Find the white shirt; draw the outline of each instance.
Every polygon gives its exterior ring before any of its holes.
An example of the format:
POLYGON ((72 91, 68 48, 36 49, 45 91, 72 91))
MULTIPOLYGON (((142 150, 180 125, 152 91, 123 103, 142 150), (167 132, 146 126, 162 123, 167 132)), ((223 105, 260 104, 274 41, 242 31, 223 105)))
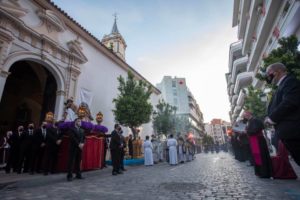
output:
POLYGON ((282 77, 281 78, 276 85, 279 86, 284 79, 287 75, 285 75, 282 77))

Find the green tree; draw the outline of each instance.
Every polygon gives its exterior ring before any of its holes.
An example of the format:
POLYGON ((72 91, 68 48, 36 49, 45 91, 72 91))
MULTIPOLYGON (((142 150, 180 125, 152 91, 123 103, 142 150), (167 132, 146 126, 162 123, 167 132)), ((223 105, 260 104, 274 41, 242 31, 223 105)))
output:
POLYGON ((214 143, 213 138, 212 136, 206 134, 203 136, 202 143, 204 146, 209 146, 213 144, 214 143))
POLYGON ((169 134, 173 131, 174 131, 176 108, 175 106, 172 106, 164 101, 165 100, 160 100, 158 104, 156 106, 156 111, 154 111, 153 116, 153 127, 156 132, 160 135, 165 135, 165 136, 169 134))
POLYGON ((137 132, 137 127, 141 126, 141 125, 150 121, 153 107, 149 101, 152 90, 151 86, 142 80, 138 80, 138 81, 134 79, 134 75, 130 72, 128 72, 128 76, 126 81, 122 76, 118 77, 119 85, 118 89, 120 93, 117 98, 113 99, 113 103, 115 103, 115 108, 113 111, 115 117, 115 121, 124 126, 129 127, 132 131, 134 138, 136 138, 137 132))
POLYGON ((279 39, 278 42, 280 46, 276 49, 272 50, 268 57, 264 58, 262 66, 260 68, 260 73, 257 74, 257 78, 261 80, 265 80, 266 77, 264 75, 266 71, 266 69, 269 65, 274 63, 279 62, 283 63, 287 68, 288 72, 292 73, 293 74, 299 79, 300 79, 300 53, 298 49, 299 42, 296 36, 292 34, 292 36, 284 38, 279 39))
POLYGON ((257 117, 262 119, 265 117, 266 113, 266 102, 262 101, 262 97, 266 96, 265 95, 262 90, 258 89, 256 89, 252 86, 249 86, 246 98, 245 97, 244 109, 249 111, 253 113, 253 115, 257 117))

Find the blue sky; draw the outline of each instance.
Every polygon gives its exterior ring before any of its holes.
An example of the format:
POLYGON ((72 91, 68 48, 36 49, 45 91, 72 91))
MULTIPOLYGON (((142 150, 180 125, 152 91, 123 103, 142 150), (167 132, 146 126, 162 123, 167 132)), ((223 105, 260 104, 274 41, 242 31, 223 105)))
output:
POLYGON ((194 95, 204 115, 206 123, 213 118, 221 118, 228 121, 229 119, 228 113, 230 108, 226 88, 225 73, 228 72, 228 59, 229 45, 237 40, 236 29, 231 27, 232 19, 233 0, 130 0, 53 0, 55 3, 94 35, 101 40, 104 34, 110 33, 114 19, 113 14, 118 13, 118 27, 127 44, 126 57, 126 61, 154 85, 162 80, 164 75, 183 77, 187 78, 187 84, 191 91, 194 95))

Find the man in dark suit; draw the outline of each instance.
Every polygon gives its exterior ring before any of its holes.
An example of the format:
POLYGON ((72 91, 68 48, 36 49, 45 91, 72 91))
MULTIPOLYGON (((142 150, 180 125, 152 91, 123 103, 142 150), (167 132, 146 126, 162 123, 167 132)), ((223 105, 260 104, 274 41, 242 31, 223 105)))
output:
POLYGON ((111 136, 110 147, 112 163, 113 166, 112 175, 122 174, 121 170, 120 172, 120 168, 121 150, 121 139, 119 133, 121 130, 121 128, 119 124, 115 124, 114 129, 114 131, 112 131, 111 136))
POLYGON ((56 159, 57 147, 58 137, 57 130, 53 125, 48 123, 46 127, 46 136, 44 136, 45 149, 44 158, 44 167, 43 165, 44 171, 44 175, 48 175, 49 172, 54 172, 54 170, 56 163, 56 159))
POLYGON ((74 127, 70 128, 69 132, 70 142, 69 152, 68 169, 67 179, 68 181, 72 181, 73 177, 72 173, 73 171, 73 164, 74 166, 77 180, 78 179, 83 179, 83 178, 81 174, 80 166, 81 160, 82 150, 84 146, 85 138, 84 131, 81 127, 81 119, 77 118, 74 122, 74 127))
POLYGON ((32 146, 33 139, 34 133, 34 124, 29 122, 28 127, 21 136, 20 150, 19 157, 18 169, 18 173, 21 173, 23 167, 24 167, 23 172, 24 173, 28 172, 29 166, 31 166, 32 158, 31 150, 32 146))
MULTIPOLYGON (((41 157, 40 160, 42 162, 43 152, 40 151, 43 151, 42 143, 44 139, 43 136, 43 130, 42 126, 39 128, 34 130, 32 140, 30 151, 31 156, 31 160, 29 168, 29 172, 30 174, 34 174, 37 170, 38 171, 41 166, 42 163, 38 163, 39 159, 39 155, 41 157)), ((46 127, 45 128, 46 130, 46 127)))
POLYGON ((281 63, 277 63, 270 65, 267 69, 267 82, 271 83, 278 87, 273 95, 270 103, 268 109, 268 116, 265 120, 265 123, 268 124, 274 125, 275 129, 275 133, 282 141, 286 147, 297 164, 300 165, 300 82, 292 75, 287 74, 286 67, 281 63))
POLYGON ((124 135, 123 137, 123 133, 122 128, 119 132, 120 140, 121 144, 120 153, 120 170, 124 171, 128 171, 124 168, 124 159, 126 151, 126 143, 124 135))
POLYGON ((33 174, 34 170, 39 173, 40 173, 43 167, 43 163, 45 155, 46 144, 47 130, 47 122, 43 122, 40 128, 36 130, 36 132, 34 140, 34 149, 36 149, 36 155, 33 155, 36 157, 35 166, 32 166, 31 171, 33 174))
POLYGON ((10 155, 9 160, 6 166, 6 173, 10 173, 11 166, 12 168, 13 166, 13 171, 16 172, 18 171, 19 167, 19 158, 21 141, 22 135, 24 131, 24 127, 23 126, 19 126, 17 130, 17 132, 13 133, 11 137, 9 138, 8 142, 10 146, 10 155))

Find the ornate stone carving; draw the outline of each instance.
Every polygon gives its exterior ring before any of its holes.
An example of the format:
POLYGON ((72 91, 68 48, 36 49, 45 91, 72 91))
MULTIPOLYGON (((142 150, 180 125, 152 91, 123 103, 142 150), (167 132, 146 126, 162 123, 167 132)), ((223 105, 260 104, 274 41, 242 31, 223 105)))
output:
POLYGON ((11 73, 12 72, 5 71, 0 69, 0 76, 5 77, 3 78, 7 78, 11 73))
POLYGON ((77 59, 80 64, 86 63, 88 60, 84 54, 83 55, 81 44, 78 39, 78 38, 75 40, 69 41, 67 44, 70 51, 73 56, 77 59))
POLYGON ((2 64, 5 58, 6 58, 8 54, 8 50, 11 43, 13 39, 13 38, 10 33, 5 32, 4 30, 0 29, 0 64, 2 64))
POLYGON ((62 90, 58 90, 56 93, 57 96, 65 96, 66 94, 66 92, 62 90))
POLYGON ((63 20, 60 19, 53 11, 49 10, 40 10, 36 12, 38 13, 37 14, 41 19, 48 29, 49 33, 50 32, 54 30, 58 32, 64 32, 66 28, 66 26, 63 20))
POLYGON ((14 16, 21 17, 25 16, 28 12, 28 10, 24 8, 21 7, 18 1, 19 0, 2 0, 0 3, 0 8, 4 9, 7 12, 14 16))

